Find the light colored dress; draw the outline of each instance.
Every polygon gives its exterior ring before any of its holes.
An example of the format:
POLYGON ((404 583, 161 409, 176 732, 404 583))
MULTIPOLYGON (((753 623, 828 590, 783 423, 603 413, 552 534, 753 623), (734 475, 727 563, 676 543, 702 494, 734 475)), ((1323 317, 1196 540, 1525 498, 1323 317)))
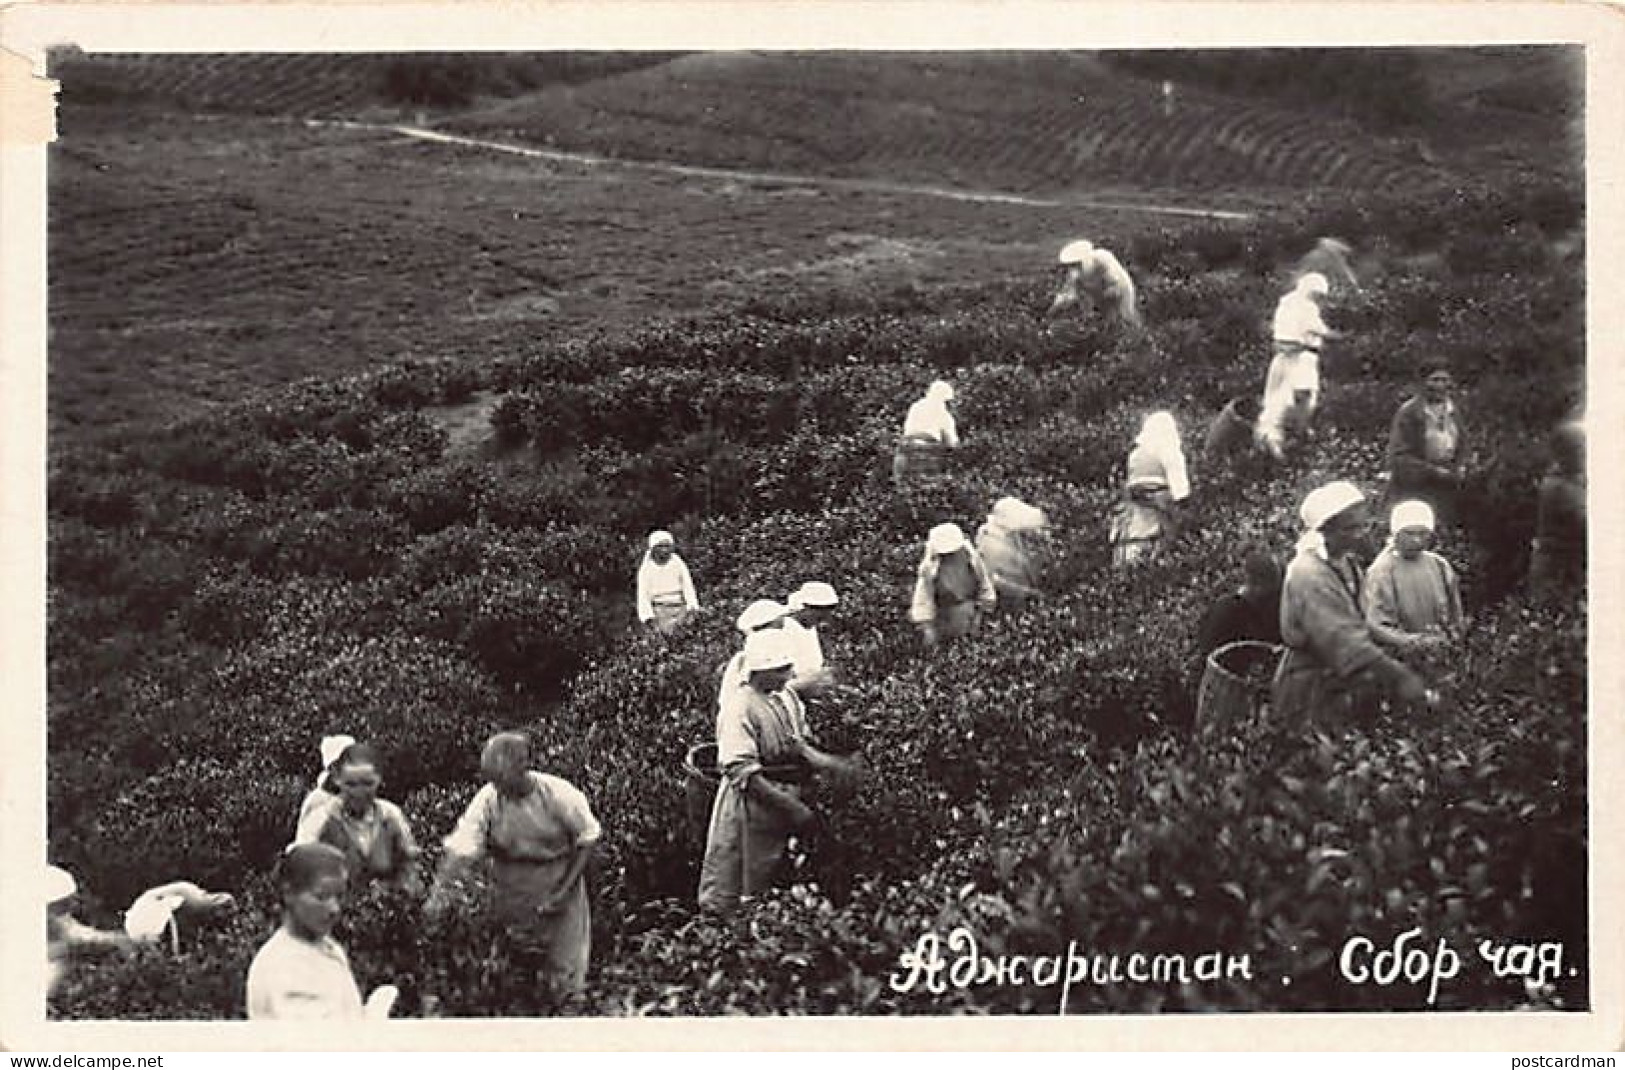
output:
POLYGON ((1399 655, 1416 652, 1418 637, 1426 634, 1455 636, 1460 635, 1464 619, 1457 578, 1447 559, 1431 551, 1423 551, 1409 561, 1392 549, 1385 549, 1368 568, 1365 583, 1367 621, 1380 644, 1399 655))
POLYGON ((361 1020, 364 1016, 363 1003, 345 951, 330 935, 315 943, 297 937, 284 925, 259 949, 248 971, 246 985, 247 1016, 251 1020, 311 1020, 320 1019, 361 1020))
POLYGON ((997 605, 1001 612, 1019 612, 1036 590, 1037 573, 1032 552, 1026 544, 1023 533, 1011 531, 991 522, 985 522, 978 530, 975 540, 975 548, 982 558, 992 578, 997 595, 997 605))
POLYGON ((637 614, 641 622, 652 623, 662 635, 670 635, 692 613, 699 609, 699 603, 690 571, 681 558, 674 553, 664 564, 657 563, 646 553, 638 571, 636 592, 637 614))
POLYGON ((946 471, 949 453, 959 445, 956 420, 943 401, 929 396, 913 402, 908 410, 893 461, 893 480, 899 486, 916 479, 930 479, 940 476, 946 471))
POLYGON ((563 778, 530 770, 531 792, 519 799, 506 798, 491 783, 482 787, 443 844, 448 852, 465 859, 491 858, 495 914, 508 926, 512 935, 529 948, 545 950, 548 974, 561 986, 576 991, 583 985, 590 955, 590 912, 584 877, 578 880, 557 912, 541 913, 539 903, 556 888, 578 848, 598 842, 602 831, 584 794, 563 778))
MULTIPOLYGON (((774 807, 749 798, 746 790, 752 778, 764 775, 764 767, 787 767, 801 762, 795 742, 811 738, 800 698, 786 688, 770 695, 746 685, 736 700, 720 707, 716 729, 720 780, 711 815, 698 890, 700 907, 725 911, 737 907, 742 897, 754 895, 770 887, 783 868, 792 828, 786 816, 774 807)), ((774 777, 773 784, 792 794, 800 795, 800 786, 774 777)))
POLYGON ((1049 311, 1052 315, 1073 306, 1083 309, 1097 301, 1126 324, 1136 325, 1140 323, 1135 286, 1129 273, 1115 255, 1097 247, 1086 261, 1070 266, 1066 272, 1061 288, 1052 302, 1049 311))
POLYGON ((1190 496, 1190 486, 1182 452, 1175 452, 1172 456, 1142 444, 1134 447, 1129 454, 1124 498, 1114 510, 1109 533, 1114 565, 1126 565, 1147 555, 1174 530, 1173 507, 1190 496))
POLYGON ((1327 336, 1329 329, 1315 300, 1295 289, 1280 299, 1272 321, 1272 336, 1277 349, 1302 347, 1308 350, 1318 352, 1327 336))

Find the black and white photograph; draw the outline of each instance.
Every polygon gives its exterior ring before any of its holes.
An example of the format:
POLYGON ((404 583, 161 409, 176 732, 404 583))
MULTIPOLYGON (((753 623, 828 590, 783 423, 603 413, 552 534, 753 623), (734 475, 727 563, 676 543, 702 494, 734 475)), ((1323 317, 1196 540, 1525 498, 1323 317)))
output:
POLYGON ((1151 1014, 1179 1029, 1325 1019, 1372 1047, 1511 1022, 1617 1045, 1619 918, 1599 913, 1619 861, 1596 797, 1620 761, 1597 622, 1618 616, 1617 553, 1587 536, 1617 504, 1611 461, 1620 314, 1596 284, 1600 215, 1618 226, 1618 168, 1601 182, 1598 107, 1617 104, 1618 33, 1556 17, 1488 35, 1370 37, 1354 4, 1309 37, 1251 43, 1183 31, 1142 4, 1133 31, 942 40, 916 5, 917 37, 850 27, 800 43, 691 25, 666 37, 512 35, 150 39, 31 32, 55 138, 5 165, 39 187, 36 229, 4 216, 8 306, 40 321, 7 341, 6 560, 19 639, 4 764, 6 933, 33 967, 6 981, 9 1042, 109 1023, 302 1023, 314 1049, 366 1030, 633 1018, 879 1018, 929 1046, 928 1018, 1044 1025, 1044 1046, 1090 1046, 1091 1027, 1151 1014), (38 246, 37 301, 14 296, 25 246, 38 246))

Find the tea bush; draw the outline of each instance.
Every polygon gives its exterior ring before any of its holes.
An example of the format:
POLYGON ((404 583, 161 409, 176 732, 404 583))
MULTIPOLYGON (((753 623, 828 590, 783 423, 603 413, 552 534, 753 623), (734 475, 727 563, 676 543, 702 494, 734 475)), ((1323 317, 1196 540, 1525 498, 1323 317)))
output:
MULTIPOLYGON (((1512 275, 1532 226, 1554 236, 1580 217, 1572 189, 1533 185, 1304 206, 1270 222, 1145 235, 1124 248, 1145 289, 1146 333, 1042 317, 1050 281, 756 299, 742 313, 512 351, 496 361, 408 359, 369 377, 304 384, 130 437, 115 453, 63 455, 50 482, 50 831, 52 851, 104 905, 179 874, 241 894, 237 916, 191 934, 179 959, 149 950, 84 969, 58 992, 52 1012, 65 1017, 230 1017, 242 1014, 242 972, 278 913, 266 873, 312 780, 320 736, 341 730, 381 746, 386 784, 433 857, 476 787, 478 746, 495 728, 521 727, 536 741, 536 764, 581 786, 605 828, 592 875, 595 957, 588 993, 568 1000, 540 990, 516 965, 473 880, 450 917, 425 924, 414 902, 380 891, 351 903, 341 931, 364 985, 400 983, 405 1015, 1055 1012, 1061 993, 1039 984, 903 991, 887 982, 923 933, 968 926, 985 954, 1224 952, 1250 956, 1253 980, 1073 987, 1065 1011, 1421 1009, 1414 992, 1349 986, 1335 972, 1342 939, 1418 927, 1462 950, 1490 936, 1558 940, 1583 962, 1586 873, 1584 604, 1530 609, 1519 593, 1547 427, 1570 408, 1583 364, 1582 291, 1572 264, 1512 275), (1243 543, 1289 552, 1302 495, 1328 478, 1353 478, 1379 496, 1391 415, 1414 388, 1417 357, 1453 354, 1475 470, 1444 551, 1458 565, 1475 623, 1433 716, 1294 730, 1268 722, 1191 735, 1192 632, 1206 604, 1235 585, 1243 543), (713 734, 719 665, 737 648, 736 613, 813 578, 835 583, 842 601, 822 640, 842 686, 808 712, 819 741, 872 770, 864 781, 812 797, 823 822, 799 847, 795 882, 728 920, 697 916, 692 906, 702 844, 687 815, 713 788, 686 784, 682 755, 713 734), (1229 398, 1253 393, 1267 365, 1271 278, 1308 232, 1386 243, 1437 259, 1379 277, 1331 315, 1349 333, 1328 350, 1318 436, 1288 461, 1200 456, 1206 425, 1229 398), (925 652, 905 617, 925 532, 947 520, 971 533, 1005 493, 1045 507, 1044 592, 1022 615, 991 617, 976 639, 925 652), (1191 522, 1180 540, 1128 571, 1111 568, 1105 534, 1129 449, 1146 413, 1174 412, 1192 464, 1191 522), (906 407, 939 375, 955 382, 963 442, 942 479, 894 489, 890 454, 906 407), (674 530, 704 609, 667 641, 634 627, 631 588, 648 530, 674 530), (431 410, 491 390, 498 456, 452 457, 431 410)), ((1584 972, 1536 994, 1479 970, 1440 993, 1441 1007, 1585 1006, 1584 972)))

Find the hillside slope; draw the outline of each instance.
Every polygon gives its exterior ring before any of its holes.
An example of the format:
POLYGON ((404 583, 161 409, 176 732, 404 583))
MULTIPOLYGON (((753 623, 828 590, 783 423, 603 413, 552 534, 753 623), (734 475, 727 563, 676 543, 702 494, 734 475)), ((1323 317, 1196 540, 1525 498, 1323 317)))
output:
POLYGON ((451 117, 446 125, 459 131, 519 138, 539 144, 639 158, 856 176, 882 176, 1021 190, 1063 190, 1104 183, 1207 189, 1238 185, 1371 187, 1422 183, 1439 176, 1405 141, 1382 141, 1350 122, 1184 87, 1165 105, 1160 84, 1113 71, 1093 55, 1078 53, 826 53, 693 55, 576 86, 554 87, 451 117))

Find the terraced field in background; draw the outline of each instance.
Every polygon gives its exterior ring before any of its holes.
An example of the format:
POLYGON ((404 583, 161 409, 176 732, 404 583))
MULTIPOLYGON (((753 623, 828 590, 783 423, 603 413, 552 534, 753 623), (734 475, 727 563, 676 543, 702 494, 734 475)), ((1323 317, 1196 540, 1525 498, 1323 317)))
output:
POLYGON ((200 111, 272 115, 350 117, 373 110, 423 102, 430 93, 449 94, 507 93, 553 83, 579 81, 665 61, 661 53, 487 53, 478 65, 439 61, 432 57, 392 54, 249 53, 219 54, 84 53, 66 49, 52 56, 51 75, 63 81, 75 102, 141 103, 200 111))
POLYGON ((1388 187, 1423 183, 1439 176, 1407 142, 1384 143, 1351 122, 1181 88, 1165 115, 1160 83, 1128 77, 1086 54, 892 54, 830 53, 794 54, 699 54, 571 87, 554 87, 452 118, 446 125, 463 132, 513 137, 557 147, 717 165, 937 181, 1020 190, 1071 190, 1085 184, 1135 182, 1200 190, 1238 185, 1388 187))
MULTIPOLYGON (((1126 76, 1087 53, 861 54, 494 54, 472 58, 333 55, 103 56, 63 53, 52 64, 65 89, 50 173, 51 424, 57 433, 98 434, 132 420, 173 416, 260 386, 400 357, 494 353, 669 318, 708 313, 793 286, 833 293, 1018 278, 1044 288, 1058 242, 1085 232, 1121 249, 1135 233, 1200 223, 1089 207, 979 203, 749 176, 682 174, 516 156, 409 139, 385 130, 305 123, 310 116, 398 121, 610 157, 935 186, 1259 211, 1349 189, 1391 189, 1449 174, 1485 174, 1459 130, 1446 172, 1417 162, 1418 146, 1379 138, 1348 121, 1182 87, 1165 117, 1158 83, 1126 76), (417 107, 406 96, 471 93, 470 107, 417 107)), ((1441 99, 1453 109, 1542 100, 1560 85, 1549 57, 1493 65, 1456 50, 1438 64, 1441 99)), ((1564 123, 1525 113, 1504 124, 1519 139, 1518 168, 1564 159, 1564 123)))

